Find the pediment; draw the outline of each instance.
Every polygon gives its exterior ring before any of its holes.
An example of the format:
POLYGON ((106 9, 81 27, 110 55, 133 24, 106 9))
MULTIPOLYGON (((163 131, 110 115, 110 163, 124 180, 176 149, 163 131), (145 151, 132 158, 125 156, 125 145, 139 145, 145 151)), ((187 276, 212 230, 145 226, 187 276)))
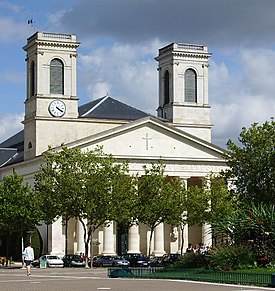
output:
POLYGON ((67 144, 65 145, 71 148, 77 146, 84 150, 91 150, 98 146, 102 146, 105 153, 110 153, 117 158, 134 159, 163 159, 180 160, 223 161, 222 157, 223 149, 203 140, 197 138, 153 117, 147 117, 115 128, 111 130, 104 131, 98 134, 89 136, 83 139, 67 144))

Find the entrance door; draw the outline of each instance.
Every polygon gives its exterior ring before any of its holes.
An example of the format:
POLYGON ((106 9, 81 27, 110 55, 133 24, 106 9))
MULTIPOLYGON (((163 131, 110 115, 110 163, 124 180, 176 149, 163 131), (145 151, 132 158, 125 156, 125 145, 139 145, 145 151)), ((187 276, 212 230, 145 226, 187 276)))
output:
POLYGON ((122 225, 118 225, 117 232, 117 254, 120 255, 126 254, 128 249, 128 228, 123 227, 122 225))

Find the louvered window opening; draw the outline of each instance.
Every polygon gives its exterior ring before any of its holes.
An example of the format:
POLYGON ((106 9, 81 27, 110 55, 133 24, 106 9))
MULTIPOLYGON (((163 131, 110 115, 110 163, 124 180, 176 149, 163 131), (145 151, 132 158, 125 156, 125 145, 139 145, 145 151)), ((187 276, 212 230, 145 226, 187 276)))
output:
POLYGON ((191 69, 187 69, 185 73, 185 101, 188 102, 197 102, 197 76, 195 71, 191 69))
POLYGON ((35 65, 33 61, 31 62, 30 71, 30 94, 29 92, 30 96, 30 97, 34 96, 35 92, 35 65))
POLYGON ((50 93, 53 94, 64 94, 64 67, 62 61, 61 61, 58 59, 53 59, 50 64, 50 93))
POLYGON ((169 104, 169 73, 166 69, 164 77, 164 105, 167 104, 169 104))

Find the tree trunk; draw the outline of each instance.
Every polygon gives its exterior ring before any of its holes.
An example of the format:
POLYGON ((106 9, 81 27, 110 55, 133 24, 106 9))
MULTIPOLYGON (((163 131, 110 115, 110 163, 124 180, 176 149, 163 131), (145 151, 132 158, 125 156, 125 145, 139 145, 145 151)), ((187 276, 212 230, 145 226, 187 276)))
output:
POLYGON ((184 241, 184 232, 185 224, 181 223, 180 227, 181 231, 181 249, 180 247, 181 257, 183 255, 183 251, 184 241))
POLYGON ((68 249, 68 220, 66 217, 65 224, 65 255, 67 255, 68 249))
POLYGON ((151 227, 150 237, 149 244, 149 251, 148 255, 150 258, 151 253, 151 249, 152 239, 153 235, 154 227, 151 227))

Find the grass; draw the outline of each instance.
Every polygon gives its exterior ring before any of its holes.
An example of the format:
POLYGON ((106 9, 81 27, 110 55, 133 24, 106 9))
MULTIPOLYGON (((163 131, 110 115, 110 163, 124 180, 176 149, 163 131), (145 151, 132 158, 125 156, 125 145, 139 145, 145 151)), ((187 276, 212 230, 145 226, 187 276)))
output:
POLYGON ((198 269, 166 269, 157 271, 151 274, 146 274, 138 276, 141 277, 161 279, 172 279, 185 280, 204 281, 211 282, 228 283, 248 285, 263 286, 272 286, 272 275, 270 275, 275 273, 275 269, 262 268, 258 268, 252 269, 239 270, 225 271, 221 271, 198 269))

